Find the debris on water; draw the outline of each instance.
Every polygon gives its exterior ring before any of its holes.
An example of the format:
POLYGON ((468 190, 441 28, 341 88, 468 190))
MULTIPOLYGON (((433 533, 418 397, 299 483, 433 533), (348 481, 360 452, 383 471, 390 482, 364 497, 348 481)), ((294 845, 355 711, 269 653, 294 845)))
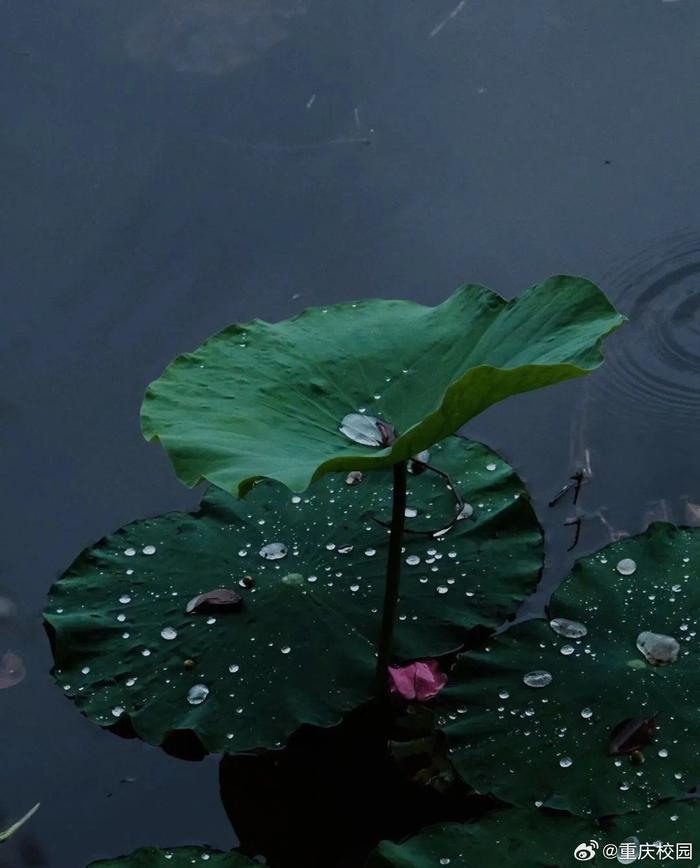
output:
POLYGON ((396 438, 396 430, 393 425, 378 418, 357 413, 352 413, 345 416, 342 421, 339 429, 348 439, 361 445, 373 447, 384 447, 392 445, 396 438))
POLYGON ((363 476, 363 472, 355 470, 357 471, 350 471, 347 475, 345 480, 346 484, 352 486, 357 485, 362 482, 363 476))
POLYGON ((243 599, 240 594, 230 589, 224 588, 218 588, 213 590, 200 594, 190 599, 186 606, 186 613, 204 613, 232 611, 239 611, 243 605, 243 599))
POLYGON ((7 597, 0 596, 0 622, 10 620, 14 618, 16 613, 16 608, 13 602, 7 597))
POLYGON ((677 660, 680 650, 680 646, 678 642, 674 637, 649 631, 643 631, 638 635, 636 645, 638 649, 649 663, 654 666, 666 666, 672 664, 677 660))
POLYGON ((189 689, 187 696, 187 701, 192 705, 198 705, 204 702, 207 698, 209 694, 209 688, 203 684, 196 684, 189 689))
POLYGON ((277 560, 283 558, 287 555, 287 546, 280 542, 274 542, 264 545, 259 552, 260 556, 267 560, 277 560))
POLYGON ((571 639, 580 639, 587 635, 588 631, 584 624, 564 618, 553 618, 549 623, 551 629, 560 636, 571 639))
POLYGON ((616 568, 619 574, 626 576, 633 575, 637 568, 636 562, 630 558, 623 558, 617 563, 616 568))
POLYGON ((637 753, 649 745, 656 729, 656 717, 636 717, 624 719, 611 730, 608 751, 611 756, 637 753))
POLYGON ((545 670, 534 670, 524 675, 523 681, 526 686, 534 688, 542 688, 548 686, 552 681, 552 677, 551 673, 545 670))

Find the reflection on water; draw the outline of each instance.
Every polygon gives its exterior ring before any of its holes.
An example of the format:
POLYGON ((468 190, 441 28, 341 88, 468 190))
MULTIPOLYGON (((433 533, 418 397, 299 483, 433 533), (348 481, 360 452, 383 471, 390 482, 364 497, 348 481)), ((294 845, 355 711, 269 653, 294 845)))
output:
POLYGON ((256 60, 270 48, 284 39, 289 34, 290 20, 307 12, 300 0, 162 0, 144 13, 128 30, 125 42, 126 52, 132 59, 142 62, 166 63, 178 71, 218 75, 256 60))
POLYGON ((629 317, 629 322, 606 348, 606 363, 591 388, 600 391, 612 413, 634 414, 635 419, 653 414, 663 416, 664 426, 687 429, 694 426, 700 407, 700 235, 687 233, 650 248, 647 253, 604 278, 603 285, 615 300, 617 307, 629 317))

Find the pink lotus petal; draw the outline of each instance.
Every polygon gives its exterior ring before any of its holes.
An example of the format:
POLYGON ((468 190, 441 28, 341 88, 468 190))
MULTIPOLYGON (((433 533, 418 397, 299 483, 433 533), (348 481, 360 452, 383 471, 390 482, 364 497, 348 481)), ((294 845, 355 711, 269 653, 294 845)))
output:
POLYGON ((24 678, 26 674, 26 669, 22 659, 11 651, 7 651, 0 659, 0 689, 9 688, 13 687, 21 682, 24 678))
POLYGON ((436 696, 445 685, 448 677, 440 671, 437 661, 433 659, 424 661, 417 661, 402 667, 389 667, 390 692, 398 695, 407 700, 426 701, 436 696))

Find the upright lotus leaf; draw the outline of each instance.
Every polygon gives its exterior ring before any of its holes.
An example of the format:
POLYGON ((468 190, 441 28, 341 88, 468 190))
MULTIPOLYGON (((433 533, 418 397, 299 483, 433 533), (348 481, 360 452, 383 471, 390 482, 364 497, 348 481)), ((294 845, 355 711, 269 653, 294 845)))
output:
POLYGON ((167 849, 160 849, 148 847, 137 850, 130 855, 107 860, 101 860, 91 863, 87 868, 189 868, 193 865, 205 865, 209 868, 259 868, 260 863, 252 860, 239 852, 233 851, 227 853, 200 847, 182 847, 167 849))
POLYGON ((698 832, 698 809, 694 801, 666 802, 648 811, 612 818, 602 827, 592 820, 531 808, 515 808, 492 813, 477 822, 466 824, 450 823, 429 828, 402 844, 383 841, 369 859, 366 868, 458 868, 475 865, 497 865, 501 868, 552 868, 574 865, 578 861, 594 861, 596 865, 611 859, 613 864, 627 864, 647 858, 650 864, 660 861, 670 864, 677 859, 690 859, 695 849, 696 861, 700 840, 698 832))
POLYGON ((537 803, 583 815, 600 816, 646 808, 665 798, 681 796, 700 781, 700 656, 698 647, 700 531, 655 524, 645 534, 612 544, 594 556, 579 561, 551 602, 551 621, 532 621, 516 626, 485 650, 462 656, 437 702, 444 702, 444 728, 458 773, 479 792, 491 792, 504 801, 527 807, 537 803), (660 656, 669 645, 674 652, 663 666, 650 650, 660 656), (649 644, 648 634, 659 636, 649 644))
MULTIPOLYGON (((84 714, 106 728, 127 717, 140 738, 160 745, 172 730, 192 730, 210 752, 235 752, 279 745, 304 722, 329 727, 371 695, 388 530, 375 520, 389 518, 391 503, 390 470, 383 470, 351 486, 340 473, 322 479, 303 497, 293 496, 279 483, 263 482, 243 501, 212 487, 197 514, 175 513, 132 524, 84 552, 51 591, 46 619, 53 633, 57 680, 84 714), (235 591, 242 599, 230 606, 230 594, 213 595, 225 603, 219 610, 207 593, 221 588, 235 591), (202 609, 201 594, 210 602, 202 609)), ((452 436, 435 448, 431 461, 448 475, 474 511, 441 538, 412 533, 406 536, 404 576, 398 614, 396 652, 398 659, 430 658, 457 649, 474 626, 497 627, 536 586, 543 555, 541 531, 521 483, 511 468, 484 446, 452 436)), ((408 527, 415 529, 441 528, 455 513, 455 493, 438 474, 428 471, 409 478, 408 527)))
POLYGON ((147 440, 158 439, 168 451, 179 479, 191 486, 205 479, 242 497, 261 477, 276 479, 298 493, 328 471, 380 468, 405 460, 451 434, 490 405, 509 396, 583 375, 601 365, 600 340, 623 322, 597 286, 579 277, 556 276, 523 292, 519 298, 509 302, 481 285, 465 285, 436 308, 405 301, 372 300, 307 310, 293 319, 273 324, 256 320, 244 325, 232 325, 208 340, 195 352, 177 357, 147 390, 142 410, 142 429, 147 440), (398 438, 382 437, 375 446, 359 445, 339 430, 347 414, 365 413, 397 428, 398 438))

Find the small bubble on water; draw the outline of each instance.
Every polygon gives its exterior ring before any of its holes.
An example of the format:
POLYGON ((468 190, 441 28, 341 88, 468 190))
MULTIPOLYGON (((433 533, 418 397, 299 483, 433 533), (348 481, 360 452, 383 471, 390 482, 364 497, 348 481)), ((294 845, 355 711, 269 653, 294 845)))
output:
POLYGON ((552 677, 551 673, 545 670, 534 670, 527 673, 523 678, 524 685, 534 688, 542 688, 548 686, 552 681, 552 677))

